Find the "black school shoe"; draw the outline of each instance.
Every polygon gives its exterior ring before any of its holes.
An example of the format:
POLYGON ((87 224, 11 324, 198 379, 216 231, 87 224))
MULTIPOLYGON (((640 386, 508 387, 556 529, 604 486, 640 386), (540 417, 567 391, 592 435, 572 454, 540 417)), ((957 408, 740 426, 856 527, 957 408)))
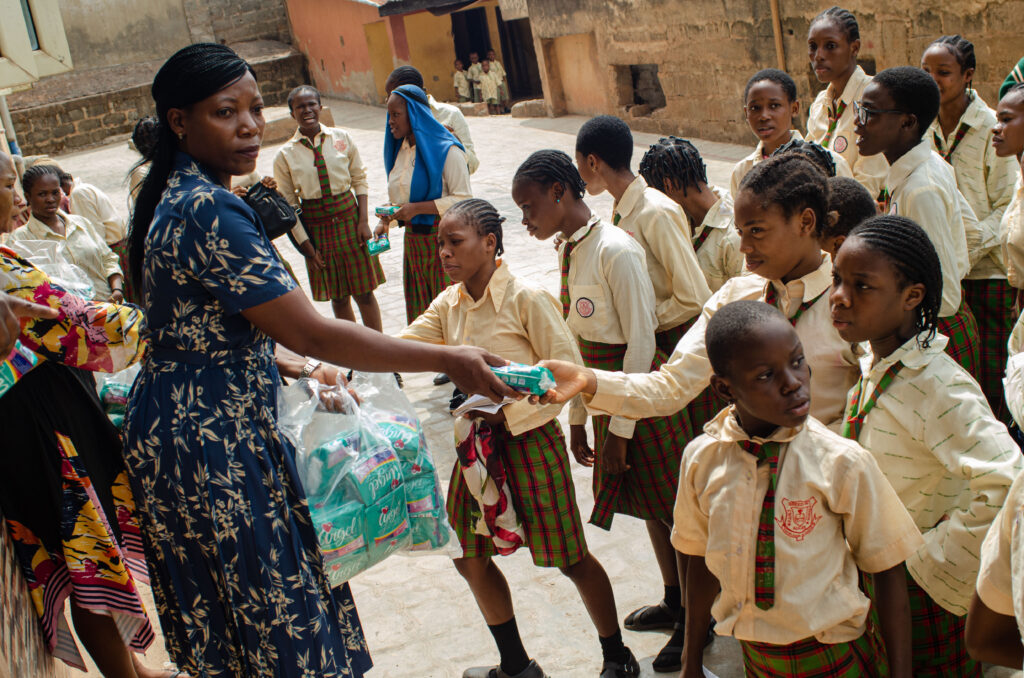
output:
POLYGON ((629 648, 626 648, 628 655, 626 663, 620 663, 608 661, 604 662, 599 678, 634 678, 640 676, 640 667, 637 660, 629 648))
MULTIPOLYGON (((674 633, 669 642, 657 655, 652 664, 653 671, 660 673, 676 673, 682 670, 681 656, 683 651, 682 640, 676 641, 676 633, 674 633)), ((713 618, 710 623, 704 645, 705 648, 713 642, 715 638, 714 630, 716 623, 713 618)), ((681 633, 685 627, 683 622, 676 622, 675 631, 682 637, 681 633)))
POLYGON ((506 674, 499 666, 489 667, 476 667, 465 670, 463 674, 463 678, 549 678, 535 660, 531 660, 527 667, 520 673, 513 675, 506 674))

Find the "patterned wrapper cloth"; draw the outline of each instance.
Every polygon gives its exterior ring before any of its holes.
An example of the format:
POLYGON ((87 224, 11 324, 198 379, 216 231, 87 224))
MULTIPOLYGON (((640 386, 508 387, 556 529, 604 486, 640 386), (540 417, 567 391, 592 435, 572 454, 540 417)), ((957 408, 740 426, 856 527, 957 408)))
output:
MULTIPOLYGON (((536 565, 544 567, 564 567, 580 562, 587 553, 582 521, 576 504, 567 449, 561 430, 555 419, 544 425, 513 437, 503 430, 492 430, 497 453, 503 461, 512 502, 525 534, 525 542, 536 565)), ((447 502, 449 519, 457 535, 465 557, 491 557, 499 553, 493 539, 474 533, 481 512, 466 483, 459 463, 453 469, 447 502)))
POLYGON ((1016 292, 1005 279, 963 280, 963 289, 967 305, 975 315, 980 337, 980 370, 978 380, 995 415, 1008 426, 1012 421, 1005 404, 1003 385, 1002 381, 1008 357, 1007 343, 1017 316, 1014 311, 1016 292))
MULTIPOLYGON (((694 435, 686 409, 671 416, 645 419, 637 422, 633 438, 629 440, 626 461, 632 467, 624 473, 610 476, 603 473, 599 462, 594 465, 593 485, 595 506, 590 518, 590 523, 609 530, 615 513, 621 513, 643 519, 672 520, 678 482, 680 461, 685 446, 694 435)), ((627 346, 623 344, 604 344, 580 338, 579 345, 585 367, 613 371, 621 371, 627 346)), ((599 455, 608 429, 610 416, 604 415, 593 418, 595 452, 599 455)), ((650 368, 655 371, 667 358, 659 349, 650 368)))
MULTIPOLYGON (((937 331, 950 338, 945 351, 951 356, 977 380, 981 379, 981 373, 980 341, 978 325, 964 294, 962 292, 962 302, 955 315, 937 319, 937 331)), ((1005 369, 1005 362, 1001 369, 1005 369)))
POLYGON ((359 217, 357 199, 350 190, 341 194, 301 201, 303 226, 324 259, 327 267, 322 271, 307 265, 312 294, 316 301, 325 301, 371 292, 386 280, 378 258, 369 254, 366 244, 359 238, 357 229, 359 217))
POLYGON ((452 283, 441 266, 437 250, 437 226, 441 217, 436 217, 428 233, 416 233, 412 225, 399 223, 404 226, 403 285, 405 297, 407 322, 410 323, 422 314, 437 295, 452 283))
POLYGON ((885 678, 889 675, 887 664, 884 660, 884 648, 878 634, 869 630, 858 639, 850 642, 831 644, 825 644, 811 638, 787 645, 777 645, 740 640, 744 661, 745 673, 748 678, 776 678, 781 675, 790 678, 885 678))

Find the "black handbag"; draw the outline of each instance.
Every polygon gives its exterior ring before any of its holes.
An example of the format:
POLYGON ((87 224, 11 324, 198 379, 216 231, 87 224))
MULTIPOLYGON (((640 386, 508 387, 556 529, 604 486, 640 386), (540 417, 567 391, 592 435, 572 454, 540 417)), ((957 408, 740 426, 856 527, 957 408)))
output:
POLYGON ((296 209, 289 204, 280 193, 265 186, 261 182, 257 182, 248 189, 244 200, 258 215, 269 239, 273 240, 291 231, 298 222, 298 214, 296 209))

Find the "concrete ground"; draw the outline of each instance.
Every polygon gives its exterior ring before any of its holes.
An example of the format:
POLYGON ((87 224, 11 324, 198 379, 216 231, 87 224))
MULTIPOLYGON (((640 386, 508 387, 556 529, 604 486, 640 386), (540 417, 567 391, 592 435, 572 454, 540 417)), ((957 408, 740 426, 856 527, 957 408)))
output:
MULTIPOLYGON (((356 577, 351 583, 376 668, 371 675, 392 678, 458 678, 465 667, 495 662, 498 653, 465 583, 444 556, 395 557, 356 577)), ((503 117, 468 119, 481 167, 472 178, 473 195, 492 201, 505 217, 505 260, 514 273, 544 285, 557 296, 559 282, 557 257, 549 242, 539 242, 527 236, 509 192, 514 169, 533 151, 553 147, 573 154, 575 132, 585 119, 573 116, 554 119, 517 119, 503 117)), ((552 677, 580 678, 597 676, 600 666, 600 653, 595 632, 572 584, 556 570, 535 568, 526 551, 498 560, 512 587, 518 622, 527 649, 552 677)), ((604 565, 614 586, 620 618, 640 605, 657 602, 663 586, 642 521, 620 516, 608 532, 588 525, 585 532, 591 549, 604 565)), ((386 203, 386 179, 382 158, 385 118, 383 109, 336 100, 329 101, 337 124, 350 131, 369 170, 370 206, 386 203)), ((431 374, 408 374, 405 391, 417 407, 444 483, 455 460, 451 424, 446 406, 452 387, 434 387, 431 374)), ((138 156, 123 143, 58 158, 63 168, 109 192, 118 205, 125 205, 125 175, 138 156)), ((389 282, 377 290, 386 332, 394 333, 404 327, 404 305, 401 281, 401 231, 392 231, 392 250, 380 256, 389 282)), ((733 164, 750 152, 747 147, 694 140, 705 158, 712 183, 727 186, 733 164)), ((704 655, 707 668, 722 678, 743 676, 739 646, 732 638, 718 638, 704 655)), ((644 676, 655 676, 650 663, 667 638, 664 634, 624 632, 625 640, 641 661, 644 676)), ((593 505, 590 471, 573 463, 577 500, 582 514, 587 517, 593 505)), ((298 273, 308 294, 303 258, 282 238, 277 244, 298 273)), ((608 195, 586 199, 594 211, 610 219, 612 202, 608 195)), ((634 166, 657 136, 637 133, 634 166)), ((277 145, 264 148, 257 167, 263 172, 270 173, 277 145)), ((167 658, 159 639, 146 660, 157 667, 167 658)), ((327 316, 332 312, 327 302, 316 306, 327 316)))

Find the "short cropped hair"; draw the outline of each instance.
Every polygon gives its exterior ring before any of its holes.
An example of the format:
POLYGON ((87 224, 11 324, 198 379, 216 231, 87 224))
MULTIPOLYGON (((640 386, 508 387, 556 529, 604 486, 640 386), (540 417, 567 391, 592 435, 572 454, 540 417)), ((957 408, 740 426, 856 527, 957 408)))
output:
POLYGON ((586 122, 579 130, 576 141, 576 152, 586 156, 593 154, 602 160, 614 170, 629 168, 633 150, 633 141, 632 134, 627 124, 619 118, 608 115, 600 115, 586 122))
POLYGON ((777 321, 789 323, 777 308, 761 301, 747 300, 739 300, 725 305, 712 316, 707 325, 705 332, 705 342, 707 355, 714 373, 727 378, 733 357, 736 355, 736 344, 755 334, 767 324, 777 321))

